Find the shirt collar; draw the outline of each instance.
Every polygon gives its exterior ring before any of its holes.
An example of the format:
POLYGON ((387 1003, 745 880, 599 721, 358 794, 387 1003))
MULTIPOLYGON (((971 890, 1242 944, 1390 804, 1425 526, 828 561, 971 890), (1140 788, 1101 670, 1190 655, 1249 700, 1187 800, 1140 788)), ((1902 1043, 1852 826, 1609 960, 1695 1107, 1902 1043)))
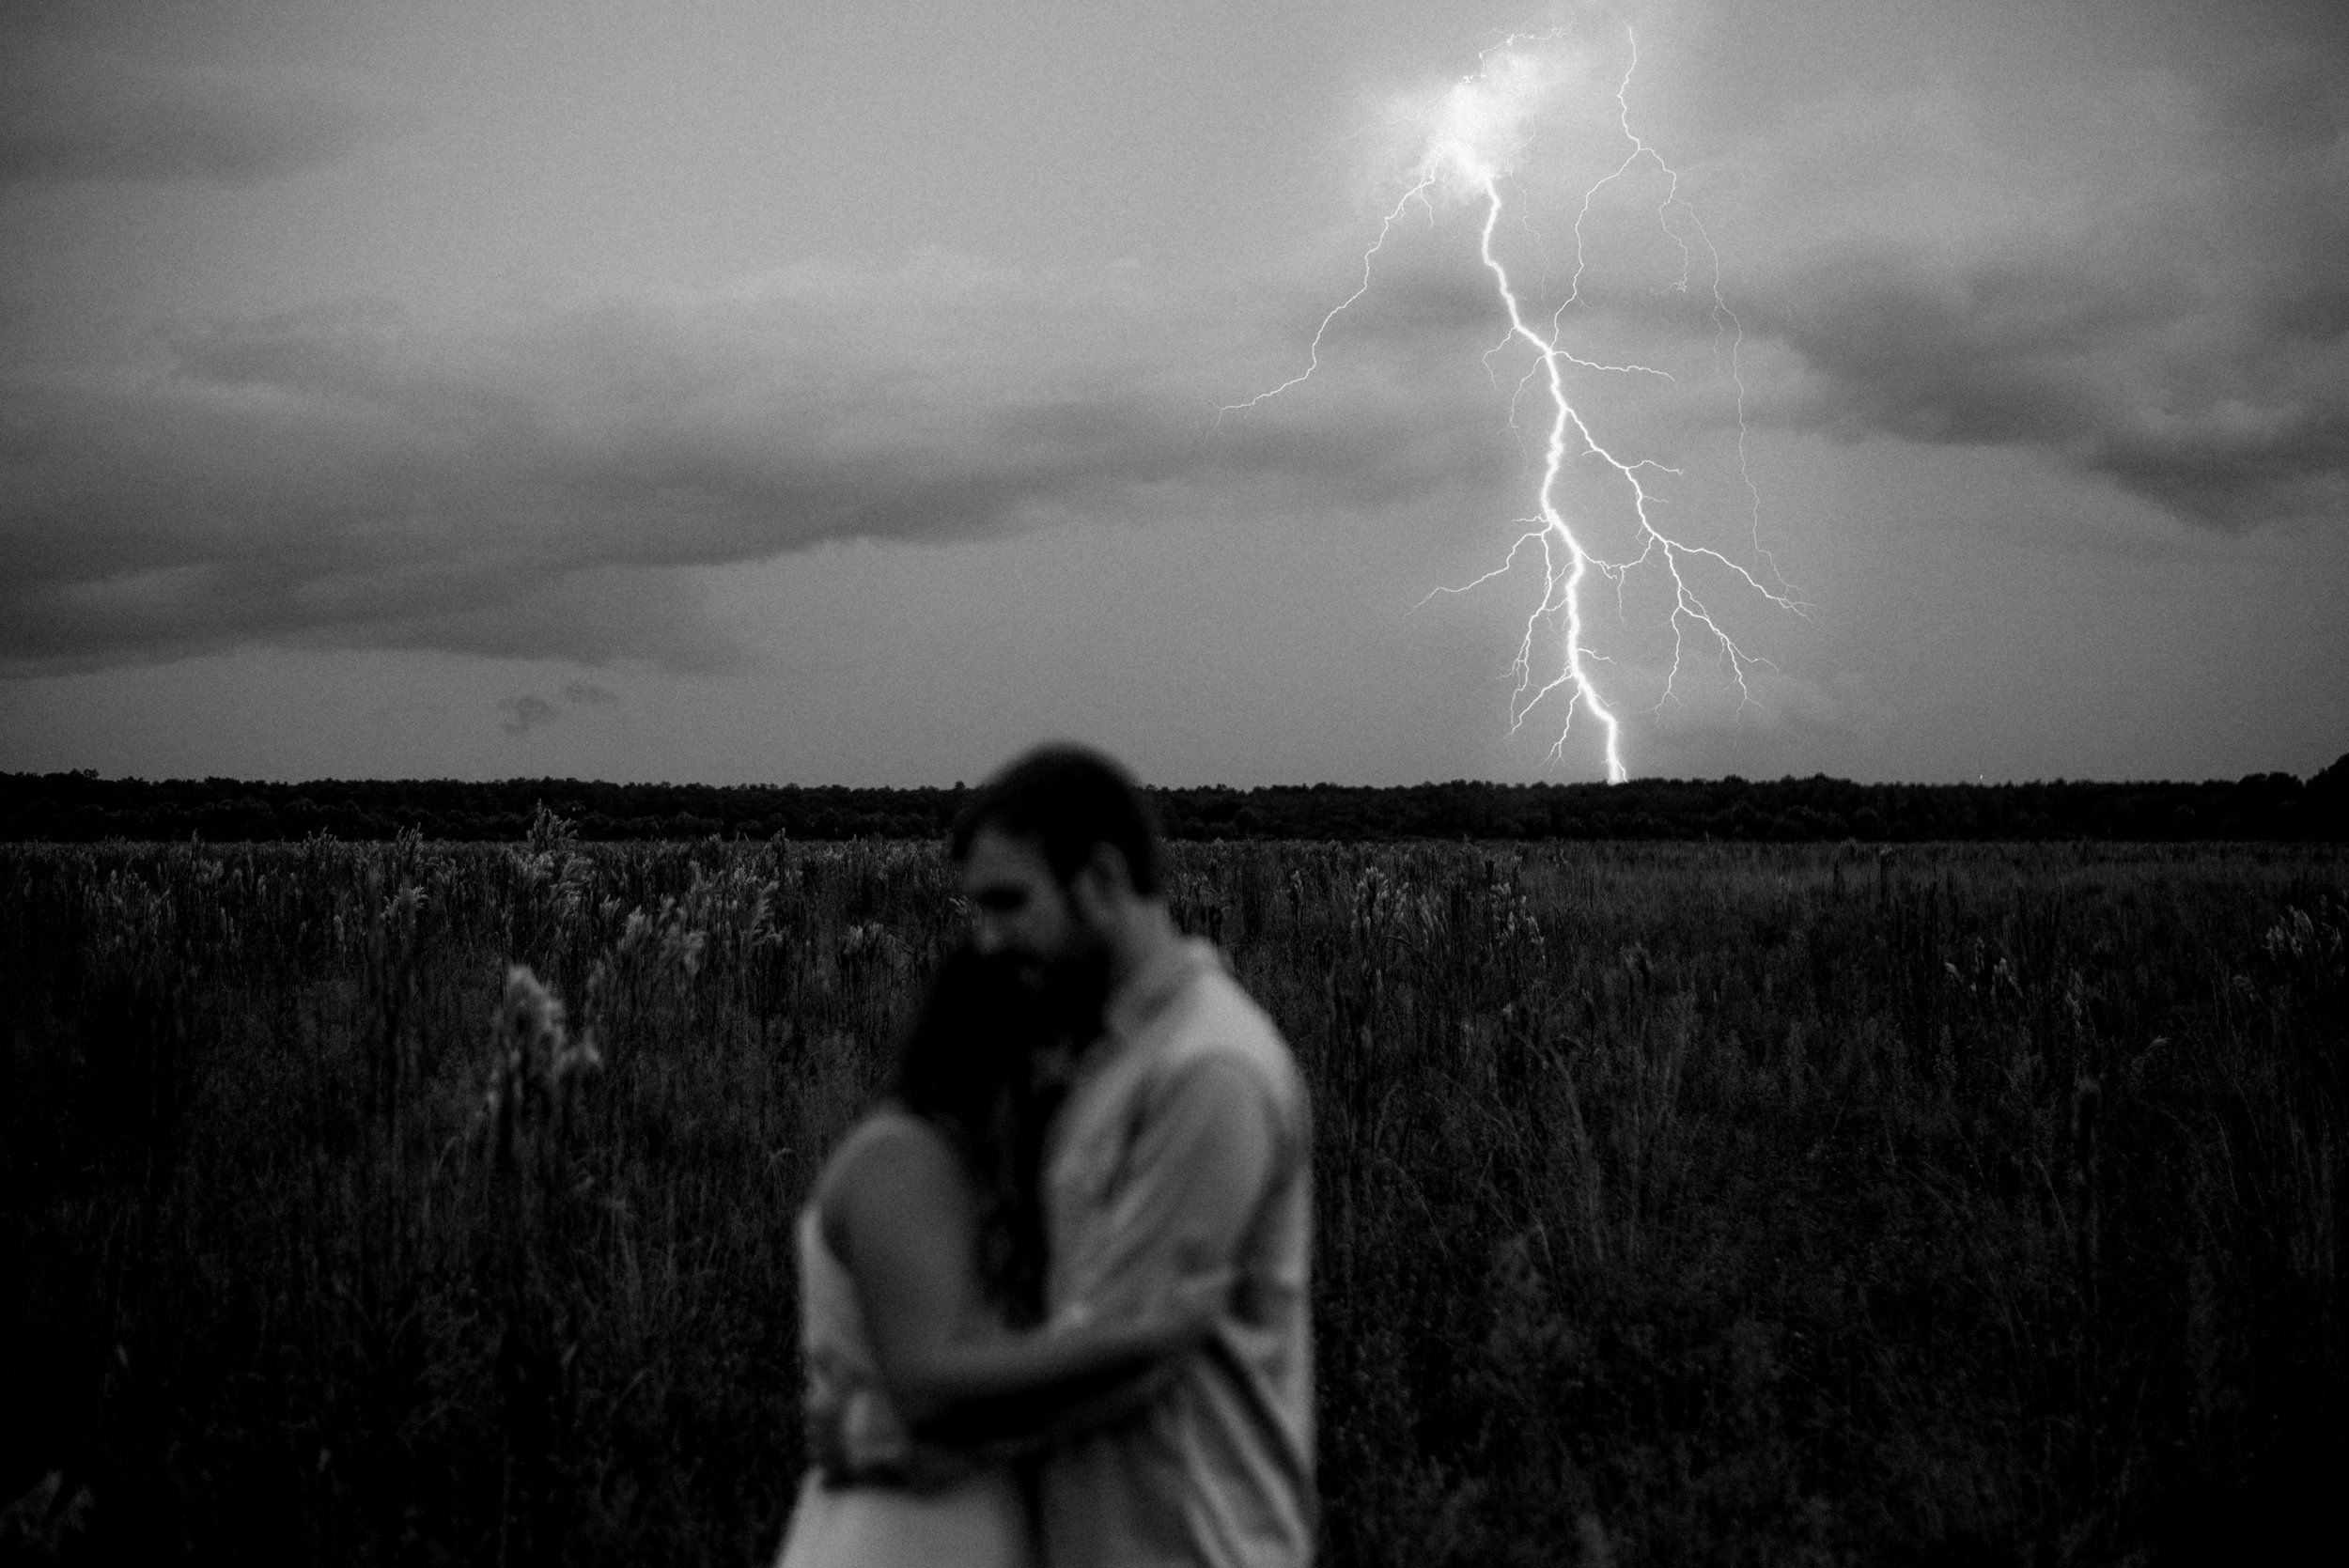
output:
POLYGON ((1111 996, 1104 1011, 1105 1038, 1121 1043, 1133 1037, 1199 973, 1222 967, 1221 957, 1212 944, 1198 937, 1186 937, 1166 945, 1111 996))

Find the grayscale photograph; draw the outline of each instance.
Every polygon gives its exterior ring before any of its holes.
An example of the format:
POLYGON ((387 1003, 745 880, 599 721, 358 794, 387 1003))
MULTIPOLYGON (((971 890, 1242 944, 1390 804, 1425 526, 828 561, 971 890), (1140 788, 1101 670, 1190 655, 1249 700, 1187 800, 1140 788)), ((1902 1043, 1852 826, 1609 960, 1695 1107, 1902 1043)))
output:
POLYGON ((2349 7, 2321 0, 1259 0, 1152 8, 1034 0, 0 0, 0 1563, 257 1562, 815 1568, 1428 1568, 2283 1564, 2329 1560, 2349 1431, 2349 7))

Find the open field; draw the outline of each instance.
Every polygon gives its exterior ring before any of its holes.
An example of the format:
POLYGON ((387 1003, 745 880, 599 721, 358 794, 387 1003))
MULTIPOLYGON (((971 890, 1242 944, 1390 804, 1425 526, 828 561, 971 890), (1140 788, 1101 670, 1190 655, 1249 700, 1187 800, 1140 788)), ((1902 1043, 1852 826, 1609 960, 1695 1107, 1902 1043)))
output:
MULTIPOLYGON (((2349 855, 2335 846, 1460 845, 1373 846, 1176 845, 1178 919, 1219 940, 1295 1043, 1316 1093, 1324 1529, 1331 1564, 2266 1560, 2295 1520, 2330 1519, 2349 1461, 2341 1245, 2349 1136, 2349 855)), ((58 1472, 0 1531, 72 1558, 299 1555, 338 1561, 757 1562, 777 1544, 800 1459, 789 1219, 828 1141, 871 1095, 925 970, 960 924, 936 845, 576 844, 545 819, 529 845, 0 846, 0 1504, 58 1472), (494 1017, 509 960, 535 966, 599 1045, 600 1071, 506 1079, 493 1117, 494 1017)))

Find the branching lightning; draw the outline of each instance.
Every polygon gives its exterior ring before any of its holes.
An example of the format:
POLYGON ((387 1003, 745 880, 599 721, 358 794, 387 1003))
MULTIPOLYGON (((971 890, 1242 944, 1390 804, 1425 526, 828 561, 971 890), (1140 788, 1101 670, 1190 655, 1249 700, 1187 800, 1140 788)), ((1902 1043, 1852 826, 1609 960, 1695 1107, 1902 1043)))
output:
POLYGON ((1692 643, 1719 656, 1743 705, 1753 701, 1747 677, 1772 665, 1739 644, 1712 613, 1691 579, 1690 567, 1708 563, 1783 611, 1803 612, 1759 542, 1759 492, 1746 469, 1745 389, 1736 358, 1743 330, 1720 294, 1719 255, 1680 189, 1680 174, 1632 125, 1627 93, 1637 66, 1636 38, 1614 90, 1614 125, 1629 149, 1612 169, 1585 189, 1574 222, 1575 267, 1563 299, 1545 318, 1532 312, 1496 246, 1508 177, 1532 142, 1532 127, 1552 85, 1535 48, 1560 37, 1510 38, 1484 54, 1478 71, 1455 84, 1433 108, 1420 162, 1364 253, 1360 284, 1323 318, 1311 341, 1306 368, 1284 382, 1221 412, 1248 411, 1308 380, 1320 367, 1324 340, 1340 316, 1370 291, 1374 264, 1406 210, 1417 201, 1433 219, 1439 198, 1480 205, 1479 255, 1508 321, 1507 332, 1485 358, 1520 343, 1534 358, 1511 404, 1513 412, 1531 386, 1546 396, 1549 411, 1533 513, 1500 565, 1470 582, 1430 594, 1467 593, 1512 570, 1530 547, 1539 551, 1544 592, 1528 617, 1512 669, 1509 728, 1514 735, 1545 701, 1562 693, 1564 708, 1549 757, 1560 761, 1577 715, 1585 714, 1599 727, 1609 782, 1627 780, 1621 714, 1601 691, 1591 666, 1614 662, 1590 645, 1585 599, 1595 577, 1612 583, 1620 614, 1626 582, 1642 568, 1662 571, 1672 601, 1672 659, 1657 707, 1673 702, 1692 643), (1687 293, 1695 263, 1690 240, 1703 248, 1713 274, 1711 308, 1717 362, 1724 350, 1737 398, 1739 471, 1749 499, 1754 556, 1767 567, 1770 582, 1721 551, 1669 536, 1658 527, 1653 478, 1680 472, 1651 459, 1621 457, 1601 442, 1569 392, 1568 370, 1672 378, 1657 367, 1579 357, 1565 346, 1565 312, 1580 303, 1588 265, 1584 229, 1602 191, 1649 163, 1667 183, 1656 220, 1682 256, 1677 292, 1687 293), (1603 463, 1627 496, 1637 550, 1622 559, 1605 559, 1587 546, 1563 511, 1557 493, 1568 463, 1583 459, 1603 463), (1556 638, 1560 668, 1547 676, 1536 668, 1549 635, 1556 638))
POLYGON ((1221 414, 1247 411, 1309 380, 1319 367, 1319 349, 1334 319, 1357 302, 1370 289, 1373 260, 1383 247, 1394 225, 1414 199, 1425 204, 1425 192, 1436 177, 1428 171, 1408 189, 1383 217, 1377 235, 1363 253, 1361 280, 1353 292, 1330 310, 1321 320, 1310 343, 1307 368, 1287 380, 1239 404, 1222 406, 1218 412, 1221 414))

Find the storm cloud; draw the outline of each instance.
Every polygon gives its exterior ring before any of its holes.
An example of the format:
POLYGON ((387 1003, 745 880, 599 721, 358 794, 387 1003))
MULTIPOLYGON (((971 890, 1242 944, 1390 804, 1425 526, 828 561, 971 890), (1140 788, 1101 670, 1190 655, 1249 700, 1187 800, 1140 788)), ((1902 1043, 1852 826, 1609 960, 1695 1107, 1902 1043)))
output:
POLYGON ((701 626, 682 569, 762 558, 848 537, 934 541, 995 536, 1066 517, 1144 518, 1238 487, 1309 488, 1317 504, 1378 505, 1491 466, 1497 439, 1461 416, 1437 419, 1406 377, 1358 375, 1314 419, 1217 422, 1214 402, 1181 376, 1203 328, 1120 267, 1080 278, 1007 271, 929 253, 885 271, 810 265, 707 294, 558 301, 493 318, 424 319, 392 304, 361 303, 199 324, 165 333, 141 363, 0 380, 0 540, 15 562, 0 598, 0 656, 18 668, 86 666, 256 642, 441 648, 603 660, 630 654, 685 667, 723 660, 723 639, 701 626))
POLYGON ((553 703, 538 695, 526 693, 501 699, 497 706, 507 716, 501 723, 501 727, 507 735, 519 737, 559 717, 561 709, 553 703))
MULTIPOLYGON (((1509 551, 1542 493, 1548 391, 1477 254, 1488 233, 1533 321, 1560 326, 1577 414, 1621 466, 1570 449, 1548 493, 1589 553, 1639 568, 1584 581, 1583 625, 1635 769, 1854 770, 1888 777, 2309 769, 2337 754, 2349 534, 2349 9, 2334 0, 1673 0, 1438 8, 1215 4, 1200 14, 1079 6, 781 8, 761 0, 325 7, 265 0, 28 0, 0 17, 0 757, 10 767, 278 773, 552 768, 594 775, 951 780, 1017 735, 1083 733, 1166 776, 1411 778, 1593 767, 1592 724, 1554 754, 1556 702, 1508 732, 1509 661, 1539 595, 1537 551, 1509 551), (1476 145, 1508 169, 1490 230, 1475 180, 1442 179, 1398 207, 1495 43, 1548 23, 1539 105, 1476 145), (1694 588, 1754 658, 1748 701, 1676 608, 1641 520, 1689 546, 1694 588), (1735 576, 1744 567, 1812 609, 1797 617, 1735 576)), ((1563 657, 1563 628, 1539 624, 1536 663, 1563 657)))
POLYGON ((0 39, 0 184, 79 180, 140 181, 204 179, 236 186, 281 177, 339 158, 389 125, 391 116, 350 85, 282 70, 241 70, 137 59, 37 35, 0 39))
POLYGON ((617 694, 607 687, 574 679, 566 683, 553 699, 528 691, 502 697, 495 706, 505 716, 499 726, 508 736, 519 737, 559 720, 568 708, 610 706, 620 702, 617 694))
POLYGON ((1985 106, 1946 88, 1828 100, 1790 117, 1774 144, 1753 155, 1748 226, 1766 238, 1750 289, 1763 303, 1748 318, 1794 351, 1800 373, 1764 392, 1763 409, 1784 423, 1846 437, 2037 449, 2190 522, 2232 532, 2341 514, 2349 497, 2349 287, 2339 261, 2349 242, 2349 96, 2321 60, 2277 58, 2216 83, 2155 70, 2117 75, 2043 116, 2027 142, 2004 133, 1985 106))

